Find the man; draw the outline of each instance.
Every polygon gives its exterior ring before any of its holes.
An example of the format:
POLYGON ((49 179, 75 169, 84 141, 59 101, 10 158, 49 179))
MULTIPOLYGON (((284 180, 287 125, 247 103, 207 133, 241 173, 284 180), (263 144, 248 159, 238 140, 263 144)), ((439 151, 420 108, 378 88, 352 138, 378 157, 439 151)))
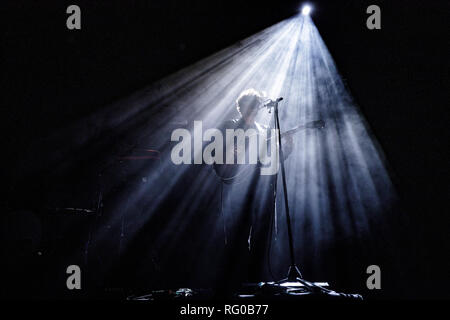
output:
MULTIPOLYGON (((224 219, 226 250, 224 265, 223 285, 231 291, 235 289, 243 282, 256 282, 268 280, 264 268, 267 264, 265 259, 268 247, 271 222, 274 212, 275 191, 277 175, 261 175, 259 169, 263 164, 259 160, 257 164, 246 164, 237 166, 245 166, 245 170, 236 170, 236 174, 229 174, 225 179, 221 174, 222 182, 227 183, 223 188, 222 204, 224 219)), ((265 129, 269 134, 269 127, 258 123, 255 120, 259 110, 267 98, 259 92, 253 89, 247 89, 240 94, 236 101, 236 107, 240 117, 223 123, 220 129, 225 133, 226 129, 242 129, 244 130, 253 129, 261 135, 265 129)), ((284 158, 292 152, 292 139, 289 135, 282 141, 284 158)), ((269 152, 277 152, 278 148, 271 147, 269 152)), ((224 167, 228 165, 221 165, 215 167, 224 167)), ((223 170, 219 173, 227 172, 223 170)))

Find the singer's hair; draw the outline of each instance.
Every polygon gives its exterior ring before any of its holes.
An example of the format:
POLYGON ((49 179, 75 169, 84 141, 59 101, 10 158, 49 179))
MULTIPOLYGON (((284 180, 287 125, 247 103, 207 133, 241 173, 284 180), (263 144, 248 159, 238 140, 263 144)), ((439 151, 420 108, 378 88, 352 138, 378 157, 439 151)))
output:
POLYGON ((236 107, 241 116, 244 117, 250 114, 255 110, 257 110, 264 101, 265 100, 264 93, 256 90, 252 88, 250 88, 243 91, 239 96, 236 101, 236 107))

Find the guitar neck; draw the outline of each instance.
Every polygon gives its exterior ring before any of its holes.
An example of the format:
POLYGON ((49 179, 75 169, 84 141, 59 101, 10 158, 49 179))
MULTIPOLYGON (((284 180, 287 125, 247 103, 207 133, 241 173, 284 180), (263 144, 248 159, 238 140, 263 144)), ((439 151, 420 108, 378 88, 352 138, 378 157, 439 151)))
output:
MULTIPOLYGON (((324 127, 325 126, 325 122, 322 120, 318 120, 310 122, 300 125, 289 130, 285 132, 281 133, 281 137, 289 136, 294 134, 298 132, 306 129, 315 128, 320 129, 324 127)), ((267 138, 267 141, 271 139, 269 138, 267 138)))
POLYGON ((292 135, 298 132, 299 131, 303 130, 309 127, 305 125, 300 125, 296 127, 285 132, 281 133, 281 137, 292 135))

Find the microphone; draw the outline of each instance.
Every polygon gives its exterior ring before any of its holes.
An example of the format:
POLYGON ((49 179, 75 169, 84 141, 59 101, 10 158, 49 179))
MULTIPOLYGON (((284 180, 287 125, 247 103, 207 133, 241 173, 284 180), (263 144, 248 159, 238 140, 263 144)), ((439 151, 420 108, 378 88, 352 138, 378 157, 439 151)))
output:
POLYGON ((264 102, 260 108, 264 108, 265 107, 269 109, 269 108, 274 107, 277 103, 284 99, 282 98, 284 97, 280 97, 275 100, 269 99, 264 102))

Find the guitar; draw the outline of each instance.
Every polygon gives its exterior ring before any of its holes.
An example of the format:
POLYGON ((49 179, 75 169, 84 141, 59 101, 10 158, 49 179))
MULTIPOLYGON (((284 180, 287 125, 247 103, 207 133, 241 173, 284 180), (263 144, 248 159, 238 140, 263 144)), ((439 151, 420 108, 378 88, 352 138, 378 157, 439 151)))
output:
MULTIPOLYGON (((251 172, 251 168, 255 169, 258 166, 254 164, 220 164, 214 163, 213 168, 216 174, 223 182, 227 183, 231 183, 235 181, 238 177, 242 177, 246 174, 249 174, 251 172)), ((322 120, 315 120, 298 126, 283 133, 281 133, 281 138, 291 136, 296 133, 303 130, 308 129, 323 129, 325 126, 325 122, 322 120)), ((235 145, 234 150, 235 155, 237 155, 237 149, 235 145)), ((266 141, 270 140, 270 138, 267 138, 266 141)))

